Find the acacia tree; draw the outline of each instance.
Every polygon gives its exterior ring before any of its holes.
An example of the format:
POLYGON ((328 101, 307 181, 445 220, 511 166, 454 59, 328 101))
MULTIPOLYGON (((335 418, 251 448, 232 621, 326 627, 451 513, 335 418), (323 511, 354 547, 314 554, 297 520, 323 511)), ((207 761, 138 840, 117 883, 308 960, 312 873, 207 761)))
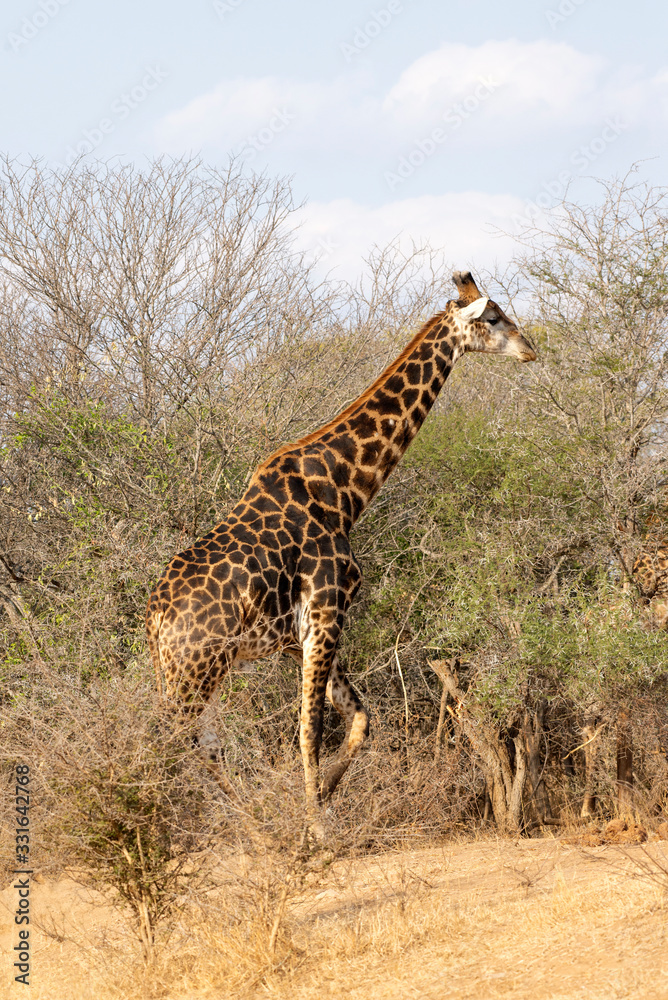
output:
MULTIPOLYGON (((222 172, 164 159, 145 169, 79 165, 61 174, 5 162, 0 210, 0 265, 5 276, 0 301, 0 589, 3 672, 13 690, 35 657, 75 673, 98 673, 113 664, 145 670, 142 621, 147 592, 165 560, 219 520, 263 455, 330 418, 367 386, 425 317, 451 296, 450 276, 434 254, 418 249, 403 257, 395 246, 371 252, 365 277, 355 286, 316 281, 294 244, 288 186, 241 173, 233 162, 222 172)), ((663 194, 623 185, 609 187, 597 208, 565 207, 548 233, 534 233, 514 283, 541 354, 536 366, 480 365, 474 357, 457 367, 416 442, 355 530, 366 579, 344 643, 352 671, 378 711, 378 732, 400 755, 407 782, 433 784, 433 739, 442 704, 440 769, 482 805, 485 782, 499 824, 512 828, 550 819, 583 794, 591 805, 616 752, 622 768, 647 775, 663 759, 653 751, 641 760, 640 711, 651 735, 664 723, 665 639, 647 628, 632 601, 628 572, 648 523, 656 524, 665 453, 666 363, 664 358, 666 258, 663 194), (447 706, 426 661, 456 658, 460 665, 447 706), (620 703, 628 717, 613 740, 620 703)), ((265 714, 262 744, 284 753, 286 720, 295 714, 295 677, 275 664, 256 682, 246 677, 224 703, 239 732, 228 741, 238 768, 265 714)))
POLYGON ((0 268, 4 281, 0 298, 0 430, 3 442, 0 505, 0 594, 9 624, 7 644, 19 643, 15 656, 42 655, 48 645, 56 659, 68 659, 74 642, 91 662, 102 654, 123 660, 142 647, 142 609, 151 581, 169 555, 211 527, 238 495, 256 463, 280 443, 329 418, 368 383, 446 285, 443 268, 418 251, 403 257, 395 247, 371 253, 368 277, 355 287, 317 280, 296 246, 292 199, 287 183, 244 173, 234 161, 219 171, 192 161, 160 160, 141 170, 131 166, 79 163, 62 173, 5 159, 0 175, 0 268), (96 643, 74 639, 85 631, 96 643))
MULTIPOLYGON (((0 269, 5 277, 0 309, 0 378, 2 385, 3 482, 0 550, 5 608, 29 649, 44 648, 36 633, 65 638, 65 621, 75 610, 76 631, 97 620, 107 638, 129 631, 128 649, 136 643, 147 579, 178 537, 196 535, 245 470, 244 459, 264 446, 256 426, 277 354, 309 339, 312 329, 330 322, 330 292, 317 287, 293 244, 291 195, 286 184, 243 174, 234 162, 223 170, 207 170, 196 162, 158 160, 143 171, 127 166, 77 164, 62 173, 5 160, 0 178, 0 269)), ((267 436, 279 435, 292 416, 288 406, 276 406, 267 436)))
POLYGON ((408 454, 398 478, 385 489, 358 529, 365 543, 357 546, 372 573, 364 611, 376 618, 374 631, 363 614, 349 648, 366 649, 372 674, 399 653, 409 706, 430 690, 432 723, 440 695, 423 671, 425 647, 436 663, 458 658, 458 678, 450 679, 451 732, 464 734, 484 774, 500 825, 515 827, 550 821, 566 806, 591 811, 597 780, 612 809, 610 771, 617 774, 618 807, 628 810, 634 770, 652 807, 659 809, 665 783, 660 733, 666 711, 665 685, 668 651, 664 634, 654 631, 638 605, 630 569, 661 491, 668 409, 666 342, 666 195, 624 183, 604 186, 604 197, 596 207, 564 206, 548 232, 532 234, 512 289, 524 306, 524 325, 539 344, 539 363, 521 369, 501 364, 487 371, 469 361, 453 374, 441 403, 408 454))
MULTIPOLYGON (((633 719, 647 693, 665 708, 666 644, 633 602, 632 566, 649 532, 662 533, 660 519, 653 515, 662 502, 668 409, 668 230, 666 216, 668 193, 626 180, 603 184, 601 201, 591 207, 564 203, 545 229, 524 234, 525 251, 518 260, 515 290, 530 312, 527 320, 539 345, 539 362, 520 376, 506 368, 517 399, 513 466, 523 463, 526 471, 514 480, 506 475, 506 504, 500 520, 509 524, 509 538, 490 538, 486 570, 506 549, 503 573, 492 575, 497 595, 503 592, 503 576, 512 564, 513 588, 522 598, 497 601, 496 628, 505 643, 486 635, 486 645, 497 648, 507 666, 495 672, 509 681, 515 662, 515 698, 505 710, 489 694, 496 689, 480 650, 474 671, 479 695, 497 714, 510 737, 523 728, 530 773, 541 774, 537 758, 545 733, 546 698, 571 704, 578 720, 577 742, 589 746, 606 729, 617 777, 618 806, 623 812, 631 808, 634 776, 633 719), (507 518, 512 509, 521 517, 507 518)), ((592 811, 593 748, 584 752, 586 779, 583 814, 592 811)), ((568 765, 572 749, 565 742, 561 757, 568 765)), ((516 752, 517 767, 524 771, 523 753, 516 752)), ((545 820, 546 801, 536 811, 545 820)))
MULTIPOLYGON (((667 191, 626 180, 603 184, 601 203, 591 208, 566 203, 548 231, 537 234, 540 250, 524 256, 521 265, 536 306, 536 323, 543 328, 545 361, 532 388, 528 410, 545 433, 547 462, 562 463, 554 472, 562 478, 577 467, 582 479, 582 500, 589 513, 588 545, 601 565, 617 563, 623 588, 628 589, 641 538, 647 534, 648 517, 661 501, 661 488, 665 473, 668 414, 668 262, 667 191), (551 446, 558 436, 560 447, 551 446)), ((633 780, 630 712, 624 698, 617 711, 617 773, 620 803, 630 806, 629 787, 633 780)), ((556 557, 568 562, 568 553, 561 550, 556 557)))
POLYGON ((169 421, 194 398, 206 372, 215 371, 221 383, 232 380, 242 358, 261 357, 267 347, 289 336, 294 328, 312 321, 318 312, 303 261, 292 250, 292 232, 287 223, 293 209, 288 185, 257 176, 246 177, 234 162, 224 170, 204 169, 197 162, 157 160, 144 172, 130 166, 78 164, 59 174, 33 163, 25 168, 6 158, 0 177, 3 192, 0 228, 1 267, 11 286, 22 290, 48 341, 41 349, 33 330, 14 349, 35 359, 43 370, 56 366, 62 390, 72 396, 113 385, 117 404, 127 406, 148 428, 160 421, 169 421))
POLYGON ((658 484, 665 474, 668 415, 668 257, 668 192, 627 181, 602 184, 602 202, 594 207, 565 204, 548 231, 531 234, 538 247, 520 258, 519 265, 533 304, 533 322, 541 332, 543 363, 536 370, 526 411, 545 433, 571 447, 558 453, 588 476, 584 499, 590 507, 596 542, 615 556, 626 579, 630 579, 635 537, 642 531, 648 510, 656 500, 658 484))

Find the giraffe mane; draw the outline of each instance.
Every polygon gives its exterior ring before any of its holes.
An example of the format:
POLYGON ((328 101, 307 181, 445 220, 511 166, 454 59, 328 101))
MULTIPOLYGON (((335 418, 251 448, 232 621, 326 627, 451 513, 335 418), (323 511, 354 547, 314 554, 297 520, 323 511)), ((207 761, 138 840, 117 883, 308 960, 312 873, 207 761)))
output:
POLYGON ((384 384, 386 380, 395 374, 417 345, 440 323, 446 314, 451 303, 449 301, 445 309, 435 315, 425 322, 400 353, 363 393, 349 404, 346 408, 325 424, 296 441, 282 445, 263 461, 258 468, 258 474, 270 462, 277 457, 294 449, 314 442, 325 432, 334 428, 340 421, 345 419, 372 396, 374 392, 384 384))

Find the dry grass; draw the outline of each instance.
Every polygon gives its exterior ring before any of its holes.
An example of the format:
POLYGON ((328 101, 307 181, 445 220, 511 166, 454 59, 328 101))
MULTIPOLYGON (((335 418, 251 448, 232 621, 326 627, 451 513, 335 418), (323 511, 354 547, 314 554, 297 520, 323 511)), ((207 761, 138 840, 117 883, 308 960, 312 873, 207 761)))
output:
MULTIPOLYGON (((190 901, 169 936, 159 940, 153 969, 145 970, 139 948, 113 909, 66 880, 36 885, 33 903, 36 919, 32 996, 38 1000, 68 995, 79 1000, 177 1000, 232 997, 369 997, 548 998, 649 1000, 668 997, 666 923, 668 842, 584 851, 552 840, 453 844, 427 850, 398 852, 319 865, 301 856, 230 856, 218 866, 219 889, 206 898, 190 901), (271 938, 277 915, 281 918, 273 947, 271 938)), ((3 915, 0 942, 5 953, 13 931, 3 915)), ((10 888, 0 898, 4 904, 13 902, 10 888)))
MULTIPOLYGON (((0 710, 5 771, 19 758, 31 764, 33 864, 39 874, 31 896, 32 995, 39 1000, 172 1000, 326 996, 423 997, 652 998, 663 958, 668 849, 647 819, 650 841, 635 845, 640 823, 617 818, 595 831, 574 820, 561 840, 489 840, 489 828, 480 827, 472 842, 473 790, 460 780, 461 748, 448 749, 435 767, 431 741, 411 744, 410 756, 392 751, 391 732, 380 726, 327 812, 330 852, 312 854, 305 848, 302 767, 291 745, 268 760, 253 742, 251 723, 239 717, 233 773, 243 798, 240 808, 221 798, 185 734, 166 736, 159 704, 144 679, 124 673, 105 681, 58 678, 0 710), (144 924, 139 903, 153 908, 144 924), (466 842, 454 838, 466 828, 466 842)), ((16 942, 14 888, 0 893, 0 954, 9 955, 16 942)), ((0 816, 0 841, 10 858, 13 835, 10 810, 0 816)), ((10 960, 0 965, 0 995, 16 996, 10 960)))

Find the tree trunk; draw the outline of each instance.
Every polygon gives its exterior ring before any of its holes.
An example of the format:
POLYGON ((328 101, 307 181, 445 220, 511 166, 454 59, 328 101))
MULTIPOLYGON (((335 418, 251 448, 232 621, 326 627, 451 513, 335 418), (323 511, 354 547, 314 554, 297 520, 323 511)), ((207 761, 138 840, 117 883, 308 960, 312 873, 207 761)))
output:
POLYGON ((452 714, 466 736, 481 762, 496 824, 501 830, 516 832, 522 827, 522 800, 527 770, 527 758, 522 731, 513 738, 515 754, 512 763, 505 739, 498 728, 473 714, 465 704, 466 695, 459 686, 455 667, 457 660, 450 660, 428 661, 457 705, 457 709, 452 714))
POLYGON ((597 730, 595 718, 587 718, 582 728, 582 735, 584 739, 583 750, 585 758, 585 786, 582 806, 580 816, 584 819, 594 816, 597 809, 597 798, 595 794, 595 766, 597 754, 597 746, 596 742, 597 730))
POLYGON ((434 763, 438 763, 440 758, 442 739, 442 735, 444 724, 447 697, 448 692, 446 687, 443 683, 440 704, 439 715, 435 740, 434 763))
POLYGON ((484 805, 483 818, 483 822, 486 823, 488 822, 492 813, 491 803, 488 786, 486 781, 485 786, 484 805))
POLYGON ((617 722, 617 785, 618 807, 621 816, 633 811, 633 752, 632 729, 627 709, 621 708, 618 713, 617 722))
POLYGON ((527 757, 529 782, 532 790, 532 799, 536 813, 537 819, 541 824, 547 819, 552 819, 551 805, 547 789, 543 780, 543 769, 540 763, 540 753, 546 704, 542 701, 534 713, 525 708, 523 720, 523 734, 527 757))

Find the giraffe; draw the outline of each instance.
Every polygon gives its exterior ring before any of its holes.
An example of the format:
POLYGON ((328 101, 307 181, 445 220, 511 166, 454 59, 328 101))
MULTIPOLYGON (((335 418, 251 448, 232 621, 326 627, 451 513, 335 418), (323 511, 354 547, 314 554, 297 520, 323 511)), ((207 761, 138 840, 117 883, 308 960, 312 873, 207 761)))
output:
POLYGON ((333 419, 296 442, 283 445, 259 465, 240 501, 222 522, 188 548, 174 556, 150 596, 147 611, 147 639, 159 684, 165 678, 167 696, 181 717, 194 716, 200 728, 198 741, 211 766, 217 768, 222 789, 233 796, 233 787, 223 772, 220 743, 204 712, 224 674, 237 662, 260 659, 279 649, 293 657, 303 669, 299 739, 303 763, 308 826, 319 840, 324 836, 321 811, 369 733, 369 717, 336 652, 345 615, 361 584, 361 570, 350 545, 350 530, 399 461, 422 424, 456 361, 467 351, 510 356, 521 361, 534 361, 535 351, 500 307, 480 293, 470 272, 453 274, 459 297, 425 323, 396 358, 364 393, 333 419), (325 696, 346 722, 346 732, 336 757, 320 779, 319 758, 325 696))
POLYGON ((637 586, 643 601, 650 609, 651 617, 655 625, 659 628, 668 628, 668 548, 665 543, 655 543, 644 547, 634 562, 632 569, 632 576, 637 586))

